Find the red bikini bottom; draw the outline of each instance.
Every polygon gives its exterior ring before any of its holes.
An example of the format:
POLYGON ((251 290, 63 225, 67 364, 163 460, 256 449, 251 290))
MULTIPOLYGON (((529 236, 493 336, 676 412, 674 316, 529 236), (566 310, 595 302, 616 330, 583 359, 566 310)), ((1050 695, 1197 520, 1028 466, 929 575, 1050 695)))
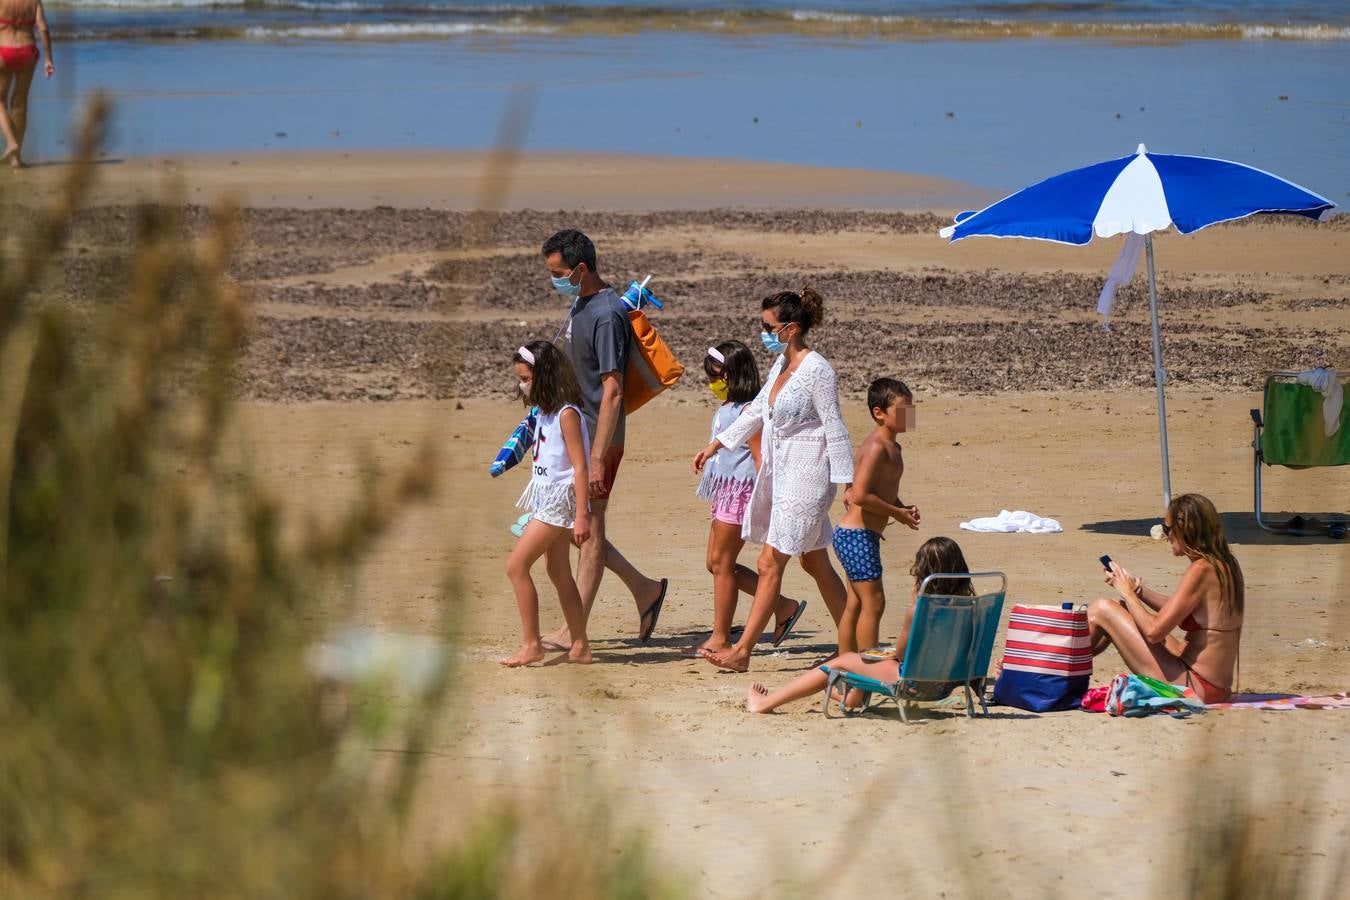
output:
POLYGON ((7 69, 13 72, 21 72, 35 65, 40 54, 36 45, 22 45, 20 46, 0 46, 0 62, 7 69))

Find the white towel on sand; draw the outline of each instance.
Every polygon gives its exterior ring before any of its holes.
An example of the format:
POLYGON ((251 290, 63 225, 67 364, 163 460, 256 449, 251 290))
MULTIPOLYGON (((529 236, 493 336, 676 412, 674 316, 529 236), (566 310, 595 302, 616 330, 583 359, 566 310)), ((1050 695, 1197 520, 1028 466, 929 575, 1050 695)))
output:
POLYGON ((1324 421, 1324 434, 1329 437, 1339 429, 1344 390, 1335 369, 1327 368, 1318 368, 1299 373, 1297 379, 1298 383, 1310 386, 1324 395, 1323 411, 1324 421))
POLYGON ((1041 517, 1024 510, 1012 511, 1002 510, 998 516, 977 518, 958 524, 961 529, 979 532, 1011 533, 1015 532, 1039 534, 1059 533, 1063 531, 1061 525, 1054 519, 1041 517))

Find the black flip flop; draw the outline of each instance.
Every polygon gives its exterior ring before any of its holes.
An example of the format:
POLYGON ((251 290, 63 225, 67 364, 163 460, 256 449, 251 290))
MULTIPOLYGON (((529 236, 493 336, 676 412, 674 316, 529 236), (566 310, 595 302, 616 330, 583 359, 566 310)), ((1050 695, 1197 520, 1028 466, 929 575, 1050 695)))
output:
POLYGON ((649 641, 658 622, 666 596, 669 583, 667 578, 662 578, 660 591, 656 599, 640 617, 640 631, 638 637, 640 643, 645 644, 649 641), (651 617, 650 622, 646 627, 642 627, 641 623, 646 621, 649 615, 651 617))
POLYGON ((799 620, 807 605, 806 600, 798 601, 798 605, 796 610, 781 627, 781 635, 776 629, 770 643, 773 647, 777 647, 791 634, 799 620))

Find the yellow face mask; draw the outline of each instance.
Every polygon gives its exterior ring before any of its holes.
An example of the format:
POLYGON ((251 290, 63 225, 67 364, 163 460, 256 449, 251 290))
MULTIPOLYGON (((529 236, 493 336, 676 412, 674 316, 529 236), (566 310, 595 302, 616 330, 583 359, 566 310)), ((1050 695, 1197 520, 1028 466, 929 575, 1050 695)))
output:
POLYGON ((718 380, 710 382, 708 386, 712 393, 721 401, 726 402, 728 398, 729 390, 727 383, 725 379, 718 379, 718 380))

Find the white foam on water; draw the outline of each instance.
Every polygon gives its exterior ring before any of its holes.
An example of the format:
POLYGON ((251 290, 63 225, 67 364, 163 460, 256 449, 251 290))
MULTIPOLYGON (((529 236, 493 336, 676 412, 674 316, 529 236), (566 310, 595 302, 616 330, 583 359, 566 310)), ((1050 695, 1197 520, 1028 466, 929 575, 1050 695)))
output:
POLYGON ((378 23, 277 27, 258 26, 246 29, 244 35, 251 40, 285 40, 308 39, 333 40, 361 40, 404 39, 422 37, 432 38, 476 34, 543 34, 556 32, 558 27, 520 23, 506 23, 502 24, 457 22, 459 23, 378 23))

